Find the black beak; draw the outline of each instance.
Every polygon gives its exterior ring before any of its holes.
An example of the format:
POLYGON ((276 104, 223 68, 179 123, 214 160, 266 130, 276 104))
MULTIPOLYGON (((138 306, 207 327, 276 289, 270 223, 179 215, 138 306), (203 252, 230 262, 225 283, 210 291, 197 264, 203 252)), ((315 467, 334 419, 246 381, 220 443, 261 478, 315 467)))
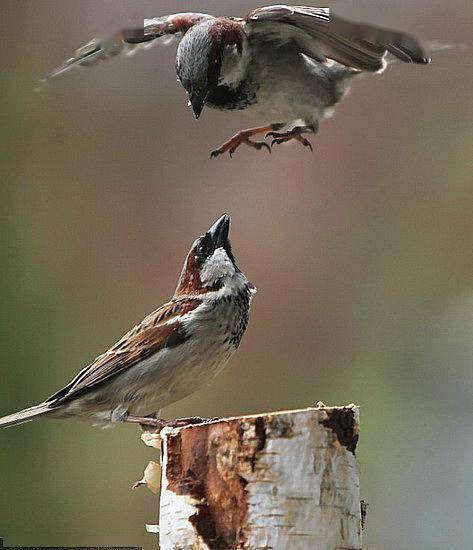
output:
POLYGON ((194 115, 195 119, 199 119, 203 109, 207 95, 207 92, 189 92, 189 98, 190 102, 194 115))
POLYGON ((228 244, 228 240, 231 220, 229 216, 225 214, 218 220, 214 224, 207 233, 211 239, 215 249, 223 247, 225 248, 228 244))

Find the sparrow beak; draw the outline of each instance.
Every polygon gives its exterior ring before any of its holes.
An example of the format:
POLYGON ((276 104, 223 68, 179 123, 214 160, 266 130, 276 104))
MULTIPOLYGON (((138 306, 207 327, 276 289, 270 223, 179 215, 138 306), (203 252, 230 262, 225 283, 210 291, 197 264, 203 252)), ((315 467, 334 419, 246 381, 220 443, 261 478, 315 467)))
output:
POLYGON ((189 99, 194 115, 195 119, 199 119, 203 109, 207 95, 207 92, 195 92, 193 91, 189 93, 189 99))
POLYGON ((218 220, 215 223, 209 230, 207 233, 210 237, 214 246, 214 249, 225 247, 228 243, 228 239, 230 227, 230 222, 231 220, 229 216, 225 214, 218 220))

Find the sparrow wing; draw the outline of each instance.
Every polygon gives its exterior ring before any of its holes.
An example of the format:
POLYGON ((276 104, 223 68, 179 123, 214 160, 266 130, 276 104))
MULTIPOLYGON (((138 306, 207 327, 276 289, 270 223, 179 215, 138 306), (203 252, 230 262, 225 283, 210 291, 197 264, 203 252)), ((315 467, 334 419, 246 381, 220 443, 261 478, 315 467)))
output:
POLYGON ((139 324, 132 329, 110 349, 98 357, 86 367, 64 388, 45 401, 49 406, 54 407, 75 398, 163 349, 174 347, 185 341, 188 337, 181 320, 183 316, 197 308, 202 302, 198 299, 184 298, 171 301, 149 315, 139 324))
POLYGON ((301 52, 323 63, 330 59, 357 70, 375 72, 383 70, 385 66, 384 56, 389 52, 404 62, 425 64, 430 62, 420 43, 413 37, 405 33, 369 25, 350 22, 329 12, 329 8, 321 8, 298 6, 275 5, 259 8, 249 13, 245 20, 250 36, 268 40, 280 46, 290 42, 295 42, 301 47, 301 52))
POLYGON ((193 26, 199 22, 212 16, 199 13, 181 13, 145 20, 143 27, 125 29, 118 32, 106 41, 95 38, 75 51, 74 56, 67 60, 61 65, 51 71, 45 78, 40 81, 40 85, 44 86, 49 80, 56 77, 77 67, 88 67, 117 56, 132 55, 141 49, 146 49, 158 43, 167 43, 174 38, 180 38, 193 26))

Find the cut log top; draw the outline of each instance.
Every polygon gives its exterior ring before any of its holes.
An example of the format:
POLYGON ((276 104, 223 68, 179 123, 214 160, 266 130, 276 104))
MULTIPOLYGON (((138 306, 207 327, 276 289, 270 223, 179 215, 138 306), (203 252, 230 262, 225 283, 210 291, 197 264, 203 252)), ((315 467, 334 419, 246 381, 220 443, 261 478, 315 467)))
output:
POLYGON ((324 407, 231 418, 163 432, 162 485, 160 503, 160 546, 162 550, 208 549, 339 550, 359 550, 361 546, 361 518, 358 470, 355 454, 359 428, 359 410, 355 405, 344 407, 324 407))

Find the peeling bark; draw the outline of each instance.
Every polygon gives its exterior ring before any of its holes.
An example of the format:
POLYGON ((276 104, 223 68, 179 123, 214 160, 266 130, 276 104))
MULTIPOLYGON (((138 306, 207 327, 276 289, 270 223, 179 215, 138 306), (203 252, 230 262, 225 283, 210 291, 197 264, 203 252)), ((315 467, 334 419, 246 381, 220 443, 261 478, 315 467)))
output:
POLYGON ((357 465, 354 453, 358 439, 358 409, 354 406, 340 408, 326 407, 229 419, 167 431, 163 435, 163 470, 160 515, 160 543, 163 550, 300 549, 329 550, 357 550, 361 548, 361 516, 357 465))

